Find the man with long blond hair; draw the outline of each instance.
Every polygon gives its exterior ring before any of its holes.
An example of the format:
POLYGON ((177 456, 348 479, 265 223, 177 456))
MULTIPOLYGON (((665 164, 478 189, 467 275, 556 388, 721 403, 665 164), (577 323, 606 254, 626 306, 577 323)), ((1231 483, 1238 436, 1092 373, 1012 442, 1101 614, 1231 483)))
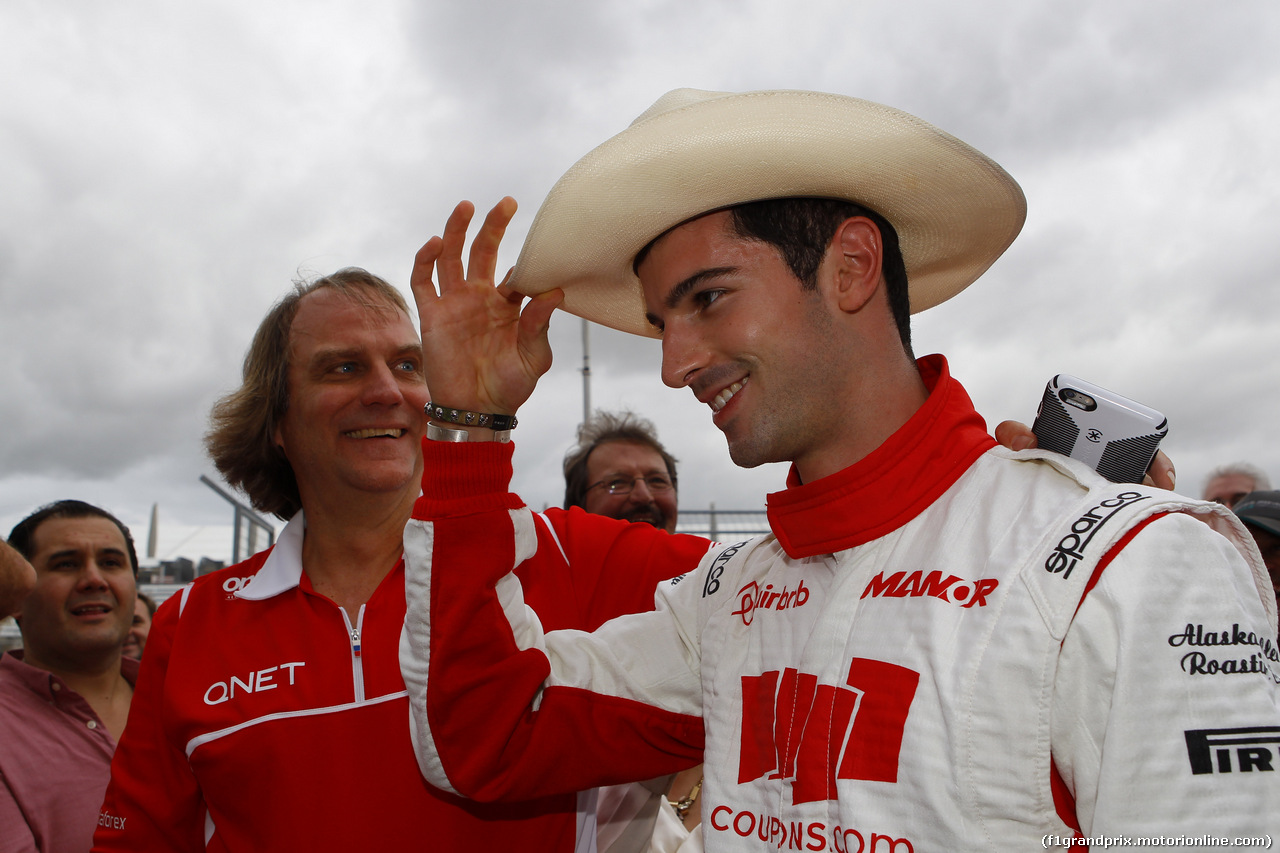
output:
MULTIPOLYGON (((406 693, 396 657, 406 613, 401 534, 419 490, 427 393, 418 336, 399 291, 364 270, 347 269, 295 288, 263 319, 245 360, 243 385, 215 405, 206 446, 226 481, 245 492, 256 509, 289 520, 273 549, 198 580, 158 609, 130 722, 121 743, 95 841, 97 850, 399 850, 408 849, 570 851, 595 832, 593 795, 562 795, 509 806, 478 806, 441 793, 425 784, 414 762, 406 693)), ((566 560, 544 531, 544 558, 529 562, 526 579, 542 618, 562 627, 592 628, 616 614, 649 608, 657 578, 648 565, 693 565, 708 546, 703 539, 667 536, 632 549, 632 526, 618 521, 605 536, 564 546, 596 570, 569 575, 566 560), (606 561, 625 568, 605 573, 606 561), (645 560, 658 549, 664 560, 645 560)))

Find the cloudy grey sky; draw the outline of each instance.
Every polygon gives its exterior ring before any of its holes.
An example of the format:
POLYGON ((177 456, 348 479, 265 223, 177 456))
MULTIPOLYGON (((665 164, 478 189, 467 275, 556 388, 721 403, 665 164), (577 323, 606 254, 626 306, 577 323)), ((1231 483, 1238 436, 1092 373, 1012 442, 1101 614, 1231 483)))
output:
MULTIPOLYGON (((150 506, 158 501, 163 522, 200 526, 229 522, 227 506, 197 479, 214 473, 199 445, 210 404, 237 382, 240 360, 259 318, 295 277, 362 265, 405 289, 413 253, 463 197, 485 209, 505 193, 522 202, 503 255, 511 264, 538 203, 565 168, 673 88, 825 90, 877 100, 914 113, 982 149, 1012 172, 1029 198, 1028 224, 1009 252, 969 291, 916 319, 916 352, 943 351, 989 421, 1031 418, 1046 379, 1070 372, 1165 411, 1182 490, 1194 494, 1212 465, 1245 457, 1280 476, 1277 340, 1280 264, 1280 6, 1270 0, 1130 2, 771 0, 562 0, 558 2, 327 2, 12 0, 0 11, 0 323, 0 355, 8 367, 0 398, 0 530, 42 502, 70 496, 101 502, 144 535, 150 506)), ((594 403, 651 415, 683 465, 682 507, 756 508, 785 476, 780 468, 734 469, 703 405, 657 381, 658 345, 595 327, 591 332, 594 403)), ((560 501, 559 461, 582 411, 580 321, 562 314, 552 326, 557 362, 520 418, 517 489, 536 507, 560 501)))

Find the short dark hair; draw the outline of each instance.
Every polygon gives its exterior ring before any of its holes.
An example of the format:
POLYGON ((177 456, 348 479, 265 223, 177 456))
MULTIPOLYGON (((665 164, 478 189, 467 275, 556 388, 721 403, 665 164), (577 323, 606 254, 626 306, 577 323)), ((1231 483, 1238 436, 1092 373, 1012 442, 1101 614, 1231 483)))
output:
MULTIPOLYGON (((817 272, 839 225, 851 217, 866 217, 878 228, 882 241, 882 270, 890 308, 906 354, 912 355, 910 328, 910 303, 907 274, 896 231, 890 222, 874 210, 851 201, 827 198, 793 197, 748 202, 728 208, 734 232, 743 238, 762 242, 776 248, 805 290, 817 288, 817 272)), ((637 269, 659 237, 654 239, 636 257, 632 269, 637 269)))
POLYGON ((139 565, 135 544, 129 529, 117 518, 109 512, 86 502, 67 498, 41 507, 18 523, 9 534, 8 541, 11 546, 25 557, 29 562, 34 560, 35 552, 34 539, 38 526, 51 519, 102 518, 112 522, 120 531, 125 541, 132 570, 136 578, 139 565))
POLYGON ((157 607, 156 603, 152 597, 145 593, 138 591, 136 595, 138 601, 144 603, 148 610, 150 616, 154 618, 157 607))
POLYGON ((661 456, 665 464, 673 489, 677 487, 677 461, 658 440, 653 422, 629 412, 612 413, 598 410, 577 429, 577 444, 566 453, 563 464, 566 486, 563 508, 584 507, 587 485, 587 466, 590 455, 601 444, 611 442, 628 442, 650 447, 661 456))
POLYGON ((287 408, 289 399, 288 380, 292 325, 302 299, 317 290, 331 289, 365 307, 394 309, 409 315, 408 305, 398 290, 381 278, 359 268, 350 267, 308 282, 295 282, 294 288, 270 310, 257 329, 244 361, 242 386, 215 402, 204 444, 213 462, 228 484, 245 492, 255 509, 289 520, 302 506, 295 474, 284 452, 275 444, 274 433, 287 408))

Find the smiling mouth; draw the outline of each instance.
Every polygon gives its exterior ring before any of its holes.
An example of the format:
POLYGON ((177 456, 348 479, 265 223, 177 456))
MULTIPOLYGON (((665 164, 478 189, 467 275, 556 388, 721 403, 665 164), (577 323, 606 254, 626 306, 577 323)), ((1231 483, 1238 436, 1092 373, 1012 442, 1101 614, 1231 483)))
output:
POLYGON ((357 439, 362 439, 382 437, 399 438, 407 432, 407 429, 384 428, 371 428, 369 429, 355 430, 344 433, 344 436, 357 439))
POLYGON ((84 604, 71 609, 72 614, 77 616, 86 615, 100 615, 110 613, 112 609, 110 606, 103 604, 84 604))
POLYGON ((746 385, 749 378, 745 378, 740 381, 732 384, 717 394, 716 396, 710 403, 711 408, 717 413, 722 410, 732 397, 746 385))
POLYGON ((645 522, 657 527, 662 527, 666 521, 663 513, 655 507, 651 506, 645 506, 623 513, 621 517, 629 521, 636 522, 645 522))

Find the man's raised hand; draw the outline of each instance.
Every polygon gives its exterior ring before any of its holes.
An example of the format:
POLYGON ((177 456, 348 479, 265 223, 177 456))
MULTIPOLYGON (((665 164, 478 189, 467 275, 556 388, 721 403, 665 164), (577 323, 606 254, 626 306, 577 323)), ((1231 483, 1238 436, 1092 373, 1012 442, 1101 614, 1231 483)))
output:
POLYGON ((550 368, 552 357, 548 336, 550 315, 564 297, 558 289, 532 298, 521 312, 523 297, 503 284, 495 286, 498 250, 505 231, 516 210, 516 201, 506 196, 489 212, 473 241, 465 270, 461 255, 475 207, 465 200, 457 205, 446 224, 443 237, 432 237, 417 253, 411 277, 411 286, 420 318, 426 380, 433 402, 447 407, 500 414, 514 414, 532 392, 538 379, 550 368), (433 283, 433 272, 439 277, 439 293, 433 283))

